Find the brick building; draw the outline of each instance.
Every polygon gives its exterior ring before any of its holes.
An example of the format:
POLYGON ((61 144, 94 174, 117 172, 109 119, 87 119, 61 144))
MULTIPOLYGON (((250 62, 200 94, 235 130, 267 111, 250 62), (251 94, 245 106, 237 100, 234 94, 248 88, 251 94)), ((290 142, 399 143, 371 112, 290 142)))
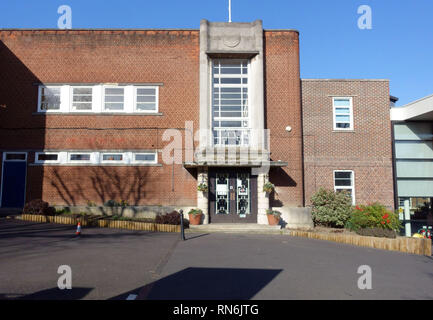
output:
POLYGON ((27 201, 40 198, 52 204, 72 207, 101 206, 111 200, 127 202, 137 213, 150 214, 176 209, 202 208, 205 222, 249 222, 266 224, 266 209, 281 210, 283 219, 290 225, 309 225, 311 221, 306 205, 311 194, 320 186, 335 188, 350 181, 356 203, 376 200, 393 207, 391 135, 389 115, 389 88, 387 80, 301 80, 299 62, 299 33, 293 30, 263 30, 261 20, 250 23, 212 23, 202 19, 199 30, 0 30, 0 151, 2 158, 1 207, 21 207, 27 201), (276 192, 268 196, 262 189, 267 181, 274 183, 276 192), (200 184, 208 185, 208 191, 197 191, 200 184))

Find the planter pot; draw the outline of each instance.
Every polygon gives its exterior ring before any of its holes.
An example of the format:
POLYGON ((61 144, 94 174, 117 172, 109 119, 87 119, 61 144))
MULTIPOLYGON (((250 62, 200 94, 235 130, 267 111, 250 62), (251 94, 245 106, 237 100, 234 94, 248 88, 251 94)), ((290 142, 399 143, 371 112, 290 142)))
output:
POLYGON ((280 218, 279 216, 273 215, 268 214, 267 216, 268 220, 268 224, 271 225, 278 225, 280 218))
POLYGON ((201 221, 202 214, 195 215, 191 214, 189 214, 189 220, 191 225, 199 225, 201 221))

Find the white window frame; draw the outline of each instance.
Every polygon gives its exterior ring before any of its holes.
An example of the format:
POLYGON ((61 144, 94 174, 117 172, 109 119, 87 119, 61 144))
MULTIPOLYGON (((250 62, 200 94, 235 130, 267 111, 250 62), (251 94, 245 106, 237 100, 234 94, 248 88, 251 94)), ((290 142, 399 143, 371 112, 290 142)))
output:
POLYGON ((50 163, 61 163, 61 152, 36 152, 35 155, 35 163, 41 164, 50 163), (57 160, 39 160, 39 155, 43 155, 42 154, 50 155, 54 154, 57 155, 57 160))
POLYGON ((334 131, 352 131, 354 130, 353 111, 353 97, 347 97, 341 96, 343 97, 332 97, 333 117, 333 127, 334 131), (350 124, 349 128, 339 128, 337 127, 336 114, 336 108, 349 108, 349 112, 350 124), (346 107, 339 106, 335 106, 335 100, 337 99, 349 99, 350 103, 350 106, 346 107))
POLYGON ((71 85, 70 87, 70 91, 69 95, 70 99, 69 104, 69 112, 74 113, 78 113, 82 112, 89 113, 94 113, 95 97, 94 90, 95 92, 95 86, 83 85, 71 85), (75 110, 73 107, 73 89, 75 89, 76 88, 81 88, 86 89, 84 88, 90 89, 88 88, 92 89, 92 96, 91 109, 89 110, 75 110))
MULTIPOLYGON (((210 126, 212 133, 212 145, 216 146, 233 147, 250 145, 251 143, 252 106, 251 100, 252 96, 251 86, 252 76, 251 59, 247 59, 243 58, 239 59, 214 58, 210 64, 210 99, 209 103, 211 116, 210 119, 210 126), (213 106, 215 84, 214 83, 214 64, 216 61, 233 62, 247 61, 247 84, 243 84, 241 79, 241 84, 225 84, 219 87, 220 89, 224 87, 228 88, 233 87, 237 88, 239 86, 247 88, 248 92, 248 104, 247 108, 248 112, 248 117, 214 117, 213 106), (223 144, 220 139, 222 131, 241 131, 241 144, 223 144), (238 121, 242 122, 246 121, 248 125, 245 127, 213 127, 213 121, 217 121, 221 122, 226 121, 238 121), (215 137, 213 131, 217 131, 218 133, 219 143, 215 143, 215 137), (248 143, 244 144, 244 135, 247 136, 248 143)), ((219 78, 223 77, 228 78, 237 78, 237 76, 231 76, 227 75, 221 76, 220 73, 219 78)), ((242 73, 239 77, 243 80, 242 73)))
POLYGON ((75 164, 86 163, 84 164, 92 163, 94 159, 94 154, 91 152, 69 151, 67 157, 67 163, 75 164), (72 154, 86 155, 90 155, 90 159, 88 160, 71 160, 71 155, 74 155, 72 154))
POLYGON ((333 176, 334 192, 337 192, 337 190, 351 190, 352 200, 352 205, 355 205, 355 174, 353 170, 334 170, 333 172, 333 176), (350 172, 351 174, 351 186, 336 186, 335 173, 337 172, 350 172))
POLYGON ((102 113, 125 113, 127 108, 127 96, 126 98, 127 92, 127 86, 107 85, 103 85, 102 88, 102 105, 101 109, 102 113), (105 90, 110 88, 119 89, 123 89, 123 109, 119 110, 110 110, 105 108, 105 102, 106 97, 105 90))
POLYGON ((118 152, 100 152, 100 160, 99 162, 103 164, 111 163, 112 164, 128 164, 129 161, 128 160, 126 153, 118 152), (103 159, 104 155, 122 155, 122 160, 105 160, 103 159))
POLYGON ((158 154, 155 150, 155 152, 133 152, 132 154, 131 163, 136 164, 157 164, 158 162, 158 154), (154 155, 155 159, 153 161, 137 160, 136 161, 136 156, 137 154, 154 155))
POLYGON ((137 85, 139 86, 134 86, 133 93, 133 112, 136 113, 158 113, 159 111, 159 86, 153 86, 137 85), (155 89, 155 110, 141 110, 137 109, 137 89, 155 89))
POLYGON ((38 90, 38 112, 45 113, 62 112, 62 94, 63 88, 62 90, 63 85, 39 85, 38 90), (41 102, 42 96, 42 88, 47 88, 45 89, 54 88, 58 88, 59 90, 60 98, 60 102, 59 109, 54 109, 56 110, 51 109, 43 110, 41 108, 42 100, 41 102))

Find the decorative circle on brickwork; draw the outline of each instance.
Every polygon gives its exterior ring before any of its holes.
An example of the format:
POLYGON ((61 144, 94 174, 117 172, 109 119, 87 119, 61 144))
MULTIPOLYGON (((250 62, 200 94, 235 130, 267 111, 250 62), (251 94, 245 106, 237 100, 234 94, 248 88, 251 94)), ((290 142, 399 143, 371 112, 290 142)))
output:
POLYGON ((223 40, 224 45, 228 47, 233 48, 239 45, 239 44, 241 40, 240 36, 226 36, 228 37, 224 37, 223 40))

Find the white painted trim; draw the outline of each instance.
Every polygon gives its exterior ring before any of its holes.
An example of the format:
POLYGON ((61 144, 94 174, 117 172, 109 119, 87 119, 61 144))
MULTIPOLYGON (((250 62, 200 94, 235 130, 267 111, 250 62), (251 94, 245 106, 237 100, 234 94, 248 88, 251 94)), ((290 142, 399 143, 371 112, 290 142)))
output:
POLYGON ((413 118, 421 116, 428 113, 433 113, 433 95, 431 95, 418 100, 417 100, 406 105, 401 107, 392 107, 390 110, 390 117, 391 121, 402 121, 409 120, 413 118))
POLYGON ((121 112, 122 113, 126 112, 126 86, 108 85, 103 85, 102 88, 102 105, 101 112, 104 113, 104 112, 115 113, 121 112), (110 88, 119 89, 123 89, 123 108, 120 110, 114 110, 108 109, 108 111, 105 107, 105 89, 109 89, 110 88))
POLYGON ((355 192, 355 174, 353 170, 333 170, 333 176, 334 192, 338 191, 336 190, 338 189, 342 189, 351 190, 352 192, 352 205, 355 205, 356 201, 355 192), (350 172, 351 174, 351 186, 336 186, 335 183, 335 173, 338 172, 350 172))
POLYGON ((345 96, 346 97, 342 96, 338 97, 332 97, 332 101, 333 121, 333 130, 336 131, 353 131, 354 129, 354 122, 353 117, 354 119, 353 104, 353 97, 345 96), (350 106, 342 106, 340 107, 343 108, 349 108, 350 127, 348 128, 337 128, 336 125, 337 123, 336 118, 336 114, 335 110, 341 106, 334 106, 334 101, 337 99, 349 99, 350 101, 350 106))
POLYGON ((27 165, 28 153, 26 152, 3 152, 2 161, 2 170, 0 180, 0 207, 3 207, 3 201, 2 197, 3 193, 3 182, 4 174, 5 162, 24 162, 26 163, 25 170, 25 174, 24 195, 24 205, 26 200, 27 182, 27 165), (25 160, 6 160, 6 154, 25 154, 25 160))
POLYGON ((59 152, 35 152, 35 163, 41 164, 50 163, 61 163, 61 153, 59 152), (50 155, 54 155, 55 153, 58 157, 57 158, 57 160, 38 160, 39 155, 43 155, 42 154, 50 155))

